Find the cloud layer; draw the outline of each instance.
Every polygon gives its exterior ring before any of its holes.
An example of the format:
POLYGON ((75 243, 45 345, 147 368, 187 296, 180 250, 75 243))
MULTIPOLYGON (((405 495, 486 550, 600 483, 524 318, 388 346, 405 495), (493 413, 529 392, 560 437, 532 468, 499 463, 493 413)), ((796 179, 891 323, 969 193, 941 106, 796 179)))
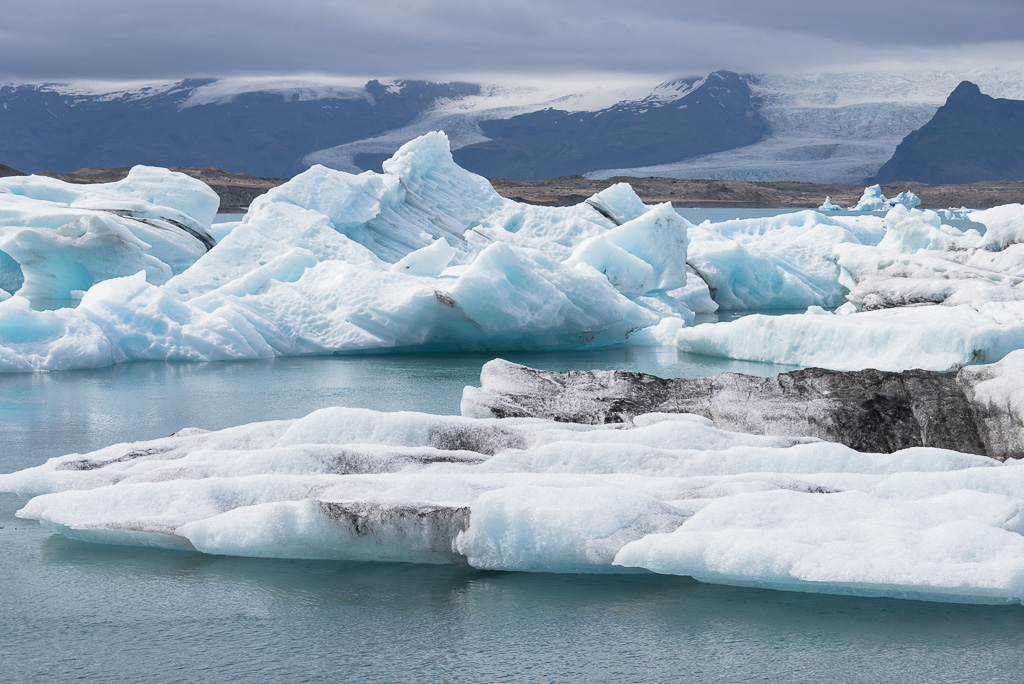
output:
POLYGON ((863 0, 855 5, 821 0, 719 0, 713 3, 684 0, 518 0, 512 3, 477 0, 274 1, 188 0, 144 2, 120 0, 34 0, 30 2, 4 2, 0 32, 0 80, 119 79, 176 79, 184 76, 316 73, 359 76, 447 78, 454 75, 599 73, 696 74, 722 68, 750 72, 819 69, 884 62, 930 64, 1020 62, 1024 53, 1024 3, 1019 0, 863 0))

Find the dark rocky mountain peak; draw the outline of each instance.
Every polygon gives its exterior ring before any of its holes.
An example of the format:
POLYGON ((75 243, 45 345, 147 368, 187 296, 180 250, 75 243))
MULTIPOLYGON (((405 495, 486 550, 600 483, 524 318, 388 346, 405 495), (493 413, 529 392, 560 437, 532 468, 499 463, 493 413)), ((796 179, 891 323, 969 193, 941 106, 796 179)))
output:
POLYGON ((935 184, 971 183, 1001 180, 1024 180, 1024 101, 997 99, 984 94, 976 84, 965 81, 957 86, 929 122, 904 138, 890 159, 869 182, 884 183, 911 181, 935 184))

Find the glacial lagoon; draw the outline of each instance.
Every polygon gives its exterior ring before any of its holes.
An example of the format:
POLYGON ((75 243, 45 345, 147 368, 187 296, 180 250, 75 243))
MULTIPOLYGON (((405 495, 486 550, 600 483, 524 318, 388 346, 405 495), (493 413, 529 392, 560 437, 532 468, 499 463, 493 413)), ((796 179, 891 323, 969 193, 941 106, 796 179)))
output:
MULTIPOLYGON (((13 682, 86 681, 237 681, 249 674, 306 681, 862 681, 1017 681, 1024 665, 1018 635, 1024 624, 1021 606, 978 606, 830 596, 706 585, 684 578, 650 574, 613 576, 491 572, 451 566, 248 559, 90 544, 69 540, 13 515, 23 500, 0 494, 0 578, 0 680, 13 682)), ((91 450, 114 442, 165 436, 187 426, 218 428, 252 421, 296 417, 330 405, 456 413, 463 385, 477 383, 481 366, 494 355, 312 357, 213 363, 134 363, 104 369, 0 376, 0 473, 40 464, 50 456, 91 450)), ((631 348, 579 352, 502 354, 510 360, 550 370, 620 368, 678 377, 693 377, 730 370, 771 375, 787 368, 690 356, 666 348, 631 348)))
MULTIPOLYGON (((1024 624, 1021 606, 979 606, 783 592, 702 584, 684 577, 643 574, 611 576, 483 571, 454 566, 257 559, 90 544, 70 540, 13 515, 25 502, 10 493, 0 496, 0 681, 238 681, 258 671, 264 679, 315 681, 859 681, 1018 681, 1024 664, 1017 636, 1024 624)), ((165 437, 188 426, 216 429, 256 421, 295 418, 329 405, 456 414, 463 386, 477 384, 482 365, 495 356, 550 370, 622 368, 669 377, 696 377, 728 371, 772 375, 791 368, 694 356, 664 346, 549 353, 325 356, 205 363, 128 363, 93 370, 0 374, 0 473, 14 472, 66 453, 83 453, 117 442, 165 437)), ((679 209, 693 223, 784 214, 790 210, 679 209)))

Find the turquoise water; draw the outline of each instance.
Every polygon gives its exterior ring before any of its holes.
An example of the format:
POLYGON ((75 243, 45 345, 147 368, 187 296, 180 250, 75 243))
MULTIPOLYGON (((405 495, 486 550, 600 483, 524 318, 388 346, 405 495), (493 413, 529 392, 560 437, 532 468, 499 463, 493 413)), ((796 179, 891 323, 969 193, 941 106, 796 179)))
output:
MULTIPOLYGON (((0 494, 0 682, 104 681, 203 682, 272 681, 823 681, 1019 681, 1024 662, 1019 643, 1024 611, 1018 607, 980 607, 821 596, 709 586, 683 578, 648 575, 608 577, 488 572, 452 567, 245 559, 85 544, 50 535, 36 524, 14 518, 18 497, 0 494)), ((7 472, 40 463, 51 455, 90 450, 117 441, 165 436, 187 425, 215 428, 256 420, 296 417, 330 404, 456 413, 463 385, 477 383, 481 365, 492 357, 481 355, 296 358, 251 362, 195 364, 132 364, 99 370, 0 376, 0 471, 7 472)), ((585 352, 509 354, 505 358, 544 368, 626 368, 688 378, 728 370, 772 374, 785 368, 688 356, 668 349, 622 349, 585 352)))

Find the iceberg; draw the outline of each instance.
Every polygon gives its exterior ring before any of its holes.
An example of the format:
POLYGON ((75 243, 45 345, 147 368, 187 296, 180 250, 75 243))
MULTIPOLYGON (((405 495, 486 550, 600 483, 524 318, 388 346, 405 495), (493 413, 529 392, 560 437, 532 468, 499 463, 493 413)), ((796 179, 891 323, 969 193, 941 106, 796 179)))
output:
POLYGON ((830 196, 826 196, 825 201, 818 207, 818 211, 840 211, 843 209, 841 206, 833 204, 831 200, 830 196))
MULTIPOLYGON (((678 329, 675 344, 684 351, 723 357, 843 370, 874 369, 894 371, 909 369, 948 370, 972 363, 993 362, 1024 345, 1024 245, 1016 241, 1024 234, 1024 212, 1017 204, 971 213, 972 221, 983 230, 959 229, 942 223, 940 214, 896 205, 886 213, 878 242, 849 240, 832 243, 826 259, 837 271, 836 284, 846 302, 832 314, 812 302, 806 313, 775 317, 753 316, 729 323, 678 329)), ((691 246, 691 252, 700 253, 700 247, 691 246)))
POLYGON ((921 200, 913 192, 907 191, 901 191, 896 197, 889 200, 886 202, 891 206, 903 206, 909 209, 915 208, 921 206, 921 200))
POLYGON ((887 211, 850 216, 807 210, 771 217, 690 224, 667 203, 648 207, 626 183, 613 185, 573 207, 531 206, 500 197, 486 180, 455 165, 446 135, 437 131, 408 142, 383 164, 383 173, 350 174, 315 166, 255 200, 240 221, 212 229, 217 197, 203 183, 166 170, 138 167, 119 182, 80 187, 45 178, 22 177, 0 180, 0 372, 99 367, 134 360, 225 360, 294 355, 372 352, 579 349, 615 345, 670 345, 701 354, 836 369, 941 369, 996 359, 1018 346, 1024 286, 1024 209, 1019 204, 966 213, 970 223, 949 226, 939 213, 917 209, 911 192, 886 201, 878 185, 865 190, 863 202, 887 211), (811 315, 753 319, 693 328, 697 313, 803 310, 811 315), (66 299, 79 302, 74 308, 35 310, 66 299), (943 306, 933 315, 913 307, 943 306))
MULTIPOLYGON (((454 165, 445 134, 436 132, 409 142, 384 164, 384 173, 346 174, 317 165, 254 201, 246 215, 214 247, 160 285, 141 254, 131 268, 140 272, 115 278, 115 268, 85 290, 77 307, 34 313, 21 295, 0 302, 0 370, 43 370, 96 367, 132 360, 213 360, 390 350, 560 349, 618 344, 665 318, 693 320, 688 303, 708 308, 703 283, 688 281, 686 263, 689 224, 667 204, 648 208, 627 185, 613 186, 577 206, 565 208, 529 206, 501 198, 486 180, 454 165)), ((83 254, 84 243, 66 247, 83 254)))
POLYGON ((144 271, 149 282, 159 286, 186 269, 215 244, 209 231, 220 200, 207 185, 183 174, 158 168, 137 166, 121 181, 80 186, 45 177, 29 176, 0 178, 0 288, 31 300, 74 299, 97 282, 144 271))
POLYGON ((883 223, 874 217, 864 221, 842 217, 826 216, 810 209, 767 218, 739 219, 712 224, 707 221, 690 229, 689 262, 713 292, 715 302, 725 310, 791 309, 812 306, 836 307, 842 303, 847 290, 840 282, 840 268, 835 264, 834 249, 844 243, 875 245, 886 235, 883 223))
MULTIPOLYGON (((882 455, 808 437, 747 434, 717 428, 707 417, 686 413, 639 413, 618 424, 594 425, 535 418, 481 418, 330 408, 293 420, 257 423, 216 431, 185 429, 168 438, 110 446, 88 454, 71 454, 16 473, 0 475, 0 488, 30 499, 18 513, 74 540, 157 547, 234 556, 464 564, 483 569, 550 572, 654 572, 691 576, 701 581, 789 590, 944 601, 1019 604, 1024 596, 1024 470, 1018 463, 931 447, 913 447, 882 455)), ((1020 434, 1023 402, 1019 379, 1024 352, 1016 352, 999 364, 968 370, 973 401, 1020 434)))
POLYGON ((861 197, 856 205, 850 208, 852 211, 881 211, 889 208, 888 202, 882 193, 879 183, 871 186, 866 187, 861 197))
POLYGON ((993 366, 969 366, 956 373, 913 370, 896 373, 873 370, 838 372, 813 367, 765 377, 733 373, 694 379, 668 379, 626 371, 541 371, 496 358, 483 366, 479 387, 465 387, 461 404, 461 414, 478 418, 541 418, 570 423, 599 424, 631 423, 644 414, 666 413, 699 415, 724 430, 775 436, 809 437, 842 444, 862 452, 887 453, 922 446, 986 455, 1001 461, 1024 457, 1024 412, 1016 402, 1013 382, 1021 377, 1024 354, 1017 351, 993 366))
MULTIPOLYGON (((896 206, 902 206, 908 209, 919 207, 922 201, 911 191, 900 192, 895 198, 887 199, 882 192, 880 185, 876 184, 865 188, 857 204, 849 209, 856 211, 885 211, 896 206)), ((840 209, 833 205, 829 208, 840 209)), ((830 204, 827 198, 825 203, 830 204)))

